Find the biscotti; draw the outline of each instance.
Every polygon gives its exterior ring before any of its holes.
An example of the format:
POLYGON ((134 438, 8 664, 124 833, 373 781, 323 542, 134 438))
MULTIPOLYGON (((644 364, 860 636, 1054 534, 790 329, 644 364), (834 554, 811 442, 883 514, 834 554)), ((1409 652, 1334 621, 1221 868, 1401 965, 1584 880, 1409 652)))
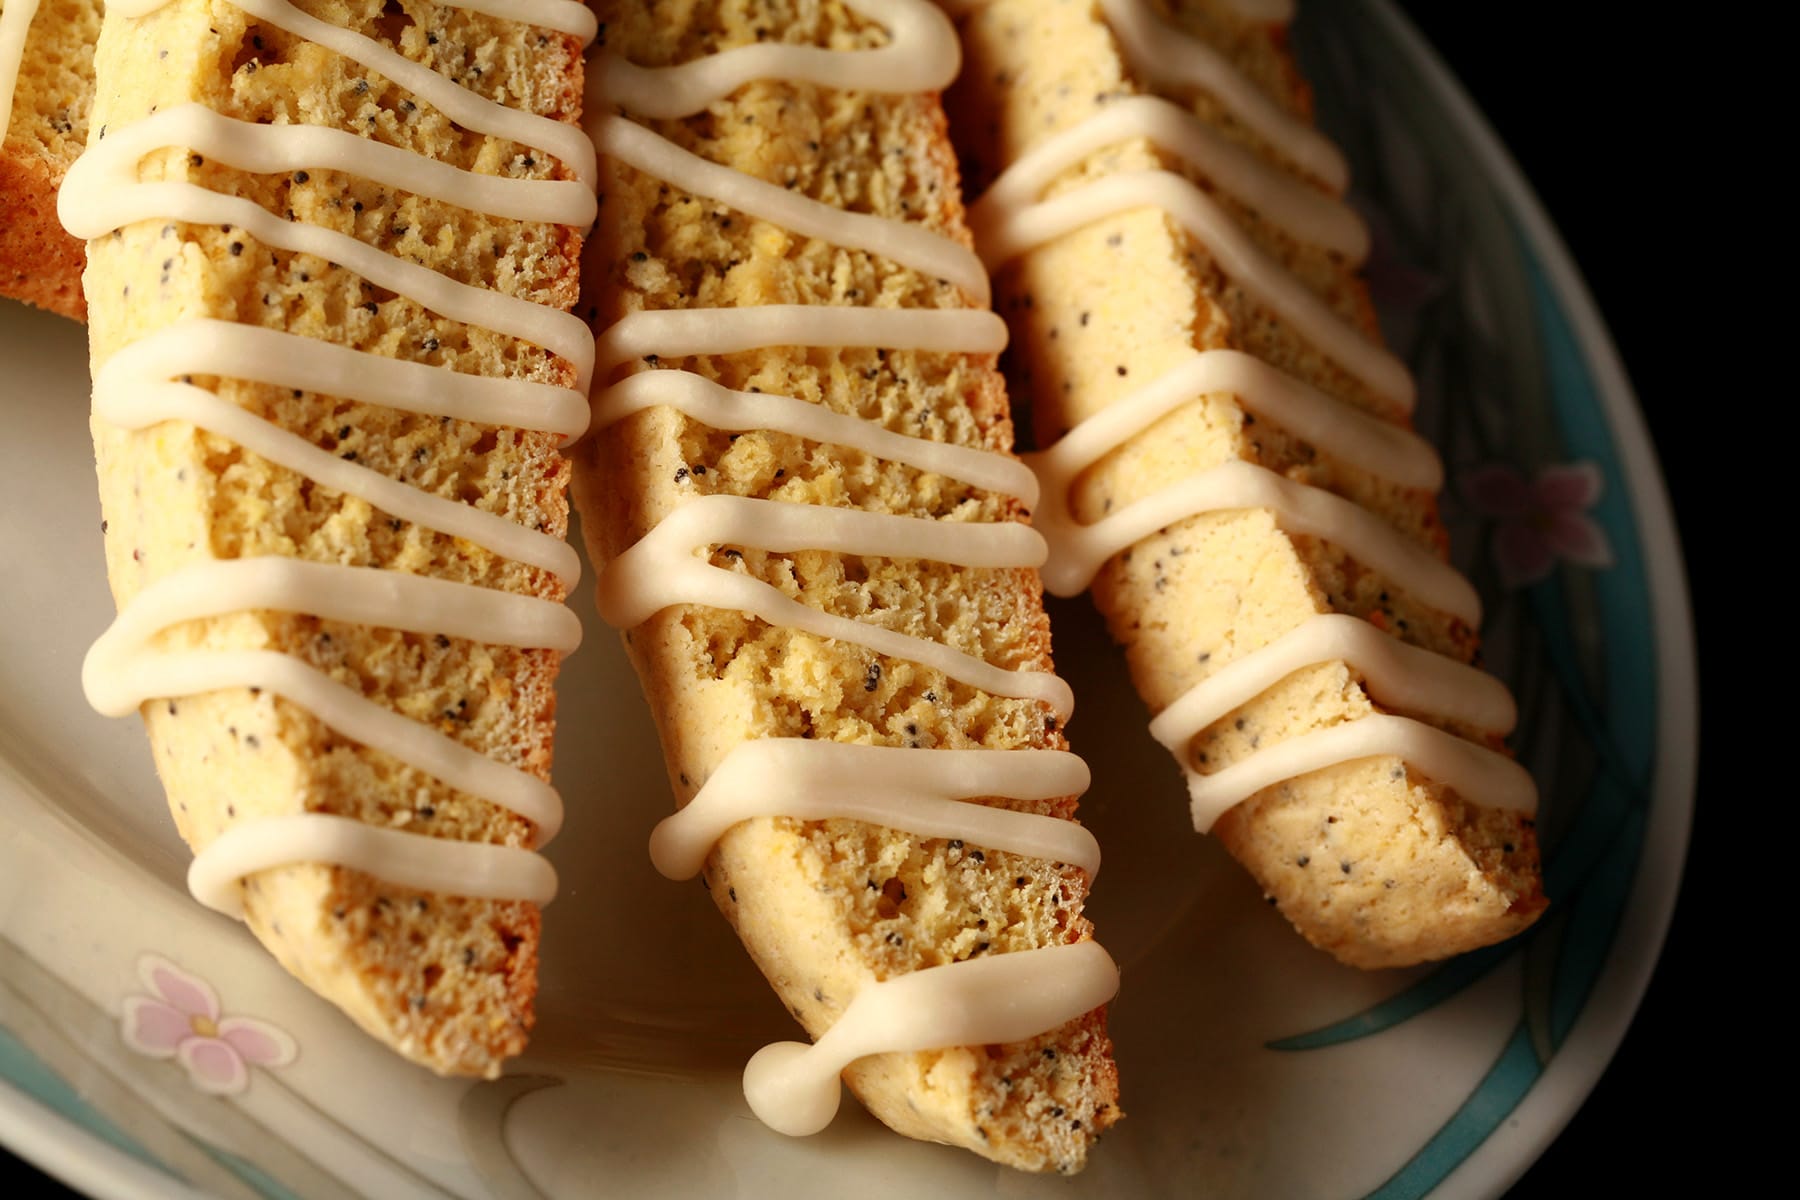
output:
POLYGON ((1053 548, 1045 579, 1055 591, 1091 589, 1156 720, 1151 728, 1187 771, 1196 825, 1217 835, 1305 937, 1349 964, 1373 968, 1439 958, 1499 940, 1527 926, 1543 908, 1530 777, 1503 753, 1513 706, 1503 687, 1474 669, 1480 603, 1448 563, 1434 495, 1443 475, 1435 453, 1410 431, 1411 378, 1385 349, 1355 265, 1368 245, 1363 225, 1342 203, 1343 159, 1309 124, 1308 95, 1286 52, 1284 28, 1223 0, 995 0, 962 6, 966 69, 951 102, 953 127, 975 193, 971 219, 1013 334, 1010 367, 1017 397, 1031 402, 1044 497, 1036 518, 1053 548))
POLYGON ((65 232, 56 218, 56 190, 87 141, 87 119, 93 96, 93 49, 101 25, 101 0, 5 0, 0 5, 0 293, 76 319, 85 313, 80 278, 85 255, 81 241, 65 232))
POLYGON ((440 1072, 490 1076, 523 1047, 531 1022, 541 905, 554 889, 554 874, 536 850, 561 817, 549 780, 558 657, 576 644, 580 625, 561 603, 577 567, 565 535, 568 467, 558 443, 582 431, 592 338, 574 315, 581 231, 594 217, 591 146, 579 129, 585 8, 484 0, 479 9, 370 0, 114 0, 99 41, 93 135, 61 198, 64 221, 85 237, 97 452, 108 572, 121 615, 89 654, 83 681, 103 712, 141 711, 179 831, 198 853, 188 878, 197 898, 241 917, 287 969, 405 1056, 440 1072))
POLYGON ((680 814, 658 828, 654 853, 666 874, 702 876, 756 962, 816 1044, 768 1047, 751 1062, 745 1089, 757 1114, 786 1133, 811 1133, 831 1118, 841 1075, 876 1116, 904 1134, 962 1146, 1017 1168, 1074 1172, 1120 1109, 1102 1008, 1118 978, 1082 911, 1098 852, 1072 816, 1087 770, 1064 749, 1068 688, 1053 676, 1036 565, 1044 546, 1022 522, 1033 479, 1010 454, 1011 428, 995 360, 1005 329, 985 307, 987 279, 968 247, 954 164, 935 93, 955 72, 954 30, 929 3, 705 0, 681 6, 602 3, 606 50, 592 68, 604 202, 583 300, 601 332, 594 436, 578 452, 576 489, 604 616, 620 627, 655 714, 680 814))

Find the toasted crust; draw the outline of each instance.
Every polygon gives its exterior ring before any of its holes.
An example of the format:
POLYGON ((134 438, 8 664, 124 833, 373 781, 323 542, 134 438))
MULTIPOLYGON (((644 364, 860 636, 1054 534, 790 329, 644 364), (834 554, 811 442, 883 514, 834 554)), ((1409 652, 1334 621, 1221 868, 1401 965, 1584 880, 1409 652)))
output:
POLYGON ((83 243, 64 232, 56 215, 56 191, 86 141, 88 114, 93 92, 93 51, 101 20, 101 0, 43 0, 28 29, 9 126, 0 132, 0 293, 81 321, 86 309, 79 278, 86 258, 83 243))
MULTIPOLYGON (((411 892, 347 868, 309 864, 261 871, 242 884, 248 925, 289 970, 405 1056, 442 1073, 492 1076, 523 1047, 532 1019, 540 919, 534 904, 411 892)), ((214 434, 177 421, 131 432, 94 419, 110 578, 121 607, 147 585, 193 561, 274 555, 405 571, 560 601, 565 586, 548 573, 397 518, 296 475, 214 434)), ((572 385, 574 368, 533 345, 443 318, 330 262, 261 245, 241 229, 146 220, 92 243, 86 281, 94 362, 179 317, 214 316, 474 373, 572 385)), ((531 823, 338 733, 289 701, 250 688, 147 703, 142 710, 178 828, 196 850, 247 819, 323 811, 429 836, 523 846, 533 838, 531 823)), ((121 125, 157 108, 192 100, 253 122, 282 117, 357 130, 436 159, 515 176, 569 178, 564 165, 452 127, 442 114, 333 53, 256 22, 227 0, 175 0, 142 20, 107 18, 97 61, 102 90, 94 121, 121 125)), ((549 778, 557 654, 270 612, 245 612, 183 624, 163 636, 169 648, 276 649, 310 664, 371 700, 437 728, 485 755, 549 778)), ((144 175, 196 182, 352 235, 462 281, 566 309, 575 301, 581 236, 564 227, 497 219, 327 170, 255 177, 175 151, 147 159, 144 175)), ((214 381, 218 394, 319 446, 410 484, 559 536, 566 532, 568 467, 552 437, 233 380, 214 381)), ((573 39, 462 10, 407 4, 398 24, 379 0, 309 0, 309 13, 375 37, 486 95, 568 122, 579 119, 581 54, 573 39)))
MULTIPOLYGON (((1084 877, 1073 869, 850 821, 767 818, 740 823, 712 851, 704 876, 713 897, 792 1013, 816 1037, 868 982, 973 956, 1089 939, 1084 877)), ((1064 737, 1042 705, 987 695, 915 664, 709 608, 667 609, 624 634, 653 708, 678 803, 686 803, 733 747, 756 737, 804 737, 899 746, 1063 749, 1064 737)), ((964 307, 969 301, 948 284, 694 200, 619 163, 603 163, 604 219, 590 261, 591 313, 602 325, 629 311, 774 303, 964 307)), ((853 452, 766 431, 731 436, 658 408, 602 431, 579 453, 576 494, 595 559, 610 561, 691 494, 723 493, 925 516, 995 521, 1021 518, 1017 502, 853 452)), ((967 243, 954 162, 936 97, 845 94, 777 81, 749 84, 693 121, 655 123, 657 131, 704 156, 827 202, 922 223, 967 243)), ((844 1073, 862 1102, 892 1128, 1032 1170, 1079 1170, 1091 1141, 1118 1117, 1117 1081, 1101 1010, 1024 1044, 871 1056, 844 1073)), ((811 605, 954 645, 1009 668, 1050 669, 1049 634, 1035 571, 956 569, 929 563, 718 547, 712 561, 757 575, 811 605)), ((1002 384, 991 357, 786 348, 654 365, 694 371, 732 386, 799 396, 909 432, 1007 452, 1013 437, 1002 384)), ((874 31, 839 5, 760 0, 715 0, 651 19, 638 5, 601 4, 610 49, 646 66, 683 61, 761 37, 841 47, 870 44, 874 31)), ((1071 797, 1046 804, 1005 803, 1070 817, 1076 805, 1071 797)))
MULTIPOLYGON (((1505 938, 1528 925, 1545 906, 1532 823, 1516 814, 1479 809, 1395 758, 1373 758, 1319 771, 1266 788, 1219 819, 1213 830, 1306 938, 1353 966, 1380 967, 1443 957, 1505 938)), ((1002 273, 997 291, 1014 333, 1008 366, 1018 395, 1030 395, 1040 446, 1202 348, 1244 349, 1356 407, 1405 426, 1408 418, 1329 361, 1223 272, 1206 247, 1158 210, 1142 209, 1097 222, 1024 256, 1002 273)), ((1282 531, 1266 509, 1204 514, 1167 527, 1110 560, 1093 584, 1092 595, 1127 654, 1135 685, 1153 711, 1160 711, 1217 668, 1268 643, 1316 612, 1350 612, 1410 642, 1467 662, 1477 654, 1477 631, 1417 602, 1334 546, 1282 531)), ((967 63, 951 103, 959 147, 976 188, 1037 141, 1088 118, 1111 98, 1143 92, 1097 6, 1083 0, 997 0, 964 22, 967 63)), ((1447 546, 1433 494, 1399 487, 1332 460, 1330 446, 1310 446, 1223 394, 1202 397, 1153 426, 1085 474, 1071 491, 1077 517, 1088 522, 1208 466, 1241 459, 1353 499, 1441 557, 1447 546)), ((1217 771, 1276 741, 1380 711, 1348 665, 1333 663, 1297 672, 1199 734, 1187 751, 1201 771, 1217 771)), ((1102 150, 1053 186, 1052 193, 1122 169, 1164 169, 1189 173, 1273 257, 1373 341, 1381 337, 1366 290, 1351 266, 1326 251, 1298 244, 1186 165, 1141 140, 1102 150)), ((1266 93, 1298 117, 1310 116, 1310 98, 1289 57, 1281 28, 1249 22, 1227 4, 1181 0, 1168 16, 1214 46, 1266 93)), ((1281 157, 1204 93, 1178 98, 1228 136, 1280 166, 1281 157)), ((1504 750, 1498 739, 1446 725, 1452 731, 1504 750)))

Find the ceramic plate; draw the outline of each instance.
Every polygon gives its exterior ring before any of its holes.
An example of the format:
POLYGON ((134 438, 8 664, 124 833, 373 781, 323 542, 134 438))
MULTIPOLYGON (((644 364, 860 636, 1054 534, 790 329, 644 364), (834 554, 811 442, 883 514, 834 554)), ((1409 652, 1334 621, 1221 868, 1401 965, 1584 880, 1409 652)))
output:
POLYGON ((1378 243, 1370 275, 1391 339, 1420 376, 1423 430, 1441 447, 1452 478, 1446 506, 1459 561, 1485 594, 1487 663, 1513 687, 1524 715, 1514 746, 1540 782, 1552 912, 1519 941, 1423 970, 1363 973, 1341 968, 1297 939, 1217 846, 1189 830, 1182 779, 1150 737, 1119 660, 1085 603, 1055 606, 1058 660, 1082 701, 1070 734, 1097 779, 1082 811, 1107 852, 1091 913, 1125 975, 1113 1022, 1128 1114, 1075 1182, 1018 1176, 965 1153, 892 1136, 850 1103, 822 1136, 790 1141, 755 1122, 739 1093, 740 1066, 757 1047, 795 1031, 698 885, 666 882, 649 866, 644 840, 670 801, 651 724, 616 638, 593 620, 591 591, 575 598, 591 634, 565 672, 557 775, 571 818, 551 852, 565 888, 547 914, 538 1028, 529 1056, 496 1084, 440 1080, 385 1053, 280 971, 241 928, 190 903, 182 882, 188 855, 170 827, 139 723, 95 716, 78 691, 80 656, 110 618, 86 423, 88 390, 81 330, 11 303, 0 310, 7 434, 0 452, 0 815, 0 1141, 79 1187, 107 1196, 455 1196, 930 1195, 1493 1196, 1560 1130, 1605 1066, 1647 981, 1670 913, 1691 810, 1695 725, 1690 618, 1665 494, 1633 399, 1591 302, 1534 199, 1469 103, 1410 29, 1379 3, 1314 5, 1294 31, 1327 128, 1347 148, 1378 243), (213 1072, 189 1072, 173 1047, 125 1036, 120 1016, 136 997, 261 1022, 265 1036, 213 1072), (1587 533, 1571 559, 1547 527, 1587 533))

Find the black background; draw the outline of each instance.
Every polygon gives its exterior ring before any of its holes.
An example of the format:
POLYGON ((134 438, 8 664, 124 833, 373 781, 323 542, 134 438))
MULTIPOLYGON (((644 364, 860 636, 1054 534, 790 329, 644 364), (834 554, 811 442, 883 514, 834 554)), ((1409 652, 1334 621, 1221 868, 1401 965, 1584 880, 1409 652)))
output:
MULTIPOLYGON (((1730 231, 1704 225, 1704 215, 1725 210, 1714 197, 1697 198, 1669 168, 1678 157, 1705 163, 1714 152, 1694 135, 1707 124, 1694 110, 1722 70, 1695 23, 1646 20, 1647 8, 1533 3, 1475 5, 1400 1, 1460 78, 1513 154, 1566 239, 1616 339, 1662 459, 1689 563, 1698 628, 1706 630, 1719 564, 1696 533, 1702 487, 1717 480, 1719 422, 1700 406, 1724 400, 1722 388, 1701 388, 1692 344, 1716 351, 1719 332, 1692 328, 1718 264, 1698 259, 1678 241, 1685 232, 1728 237, 1730 231)), ((1704 1122, 1733 1100, 1708 1088, 1702 989, 1723 967, 1718 942, 1701 925, 1714 910, 1723 858, 1714 848, 1716 819, 1706 812, 1707 781, 1718 776, 1713 713, 1703 704, 1702 765, 1694 837, 1680 903, 1653 983, 1619 1053, 1579 1114, 1509 1195, 1526 1200, 1603 1189, 1606 1194, 1661 1194, 1678 1183, 1671 1173, 1706 1156, 1704 1122)), ((0 1192, 31 1180, 31 1172, 0 1150, 0 1192)), ((1713 678, 1711 644, 1702 641, 1702 680, 1713 678)))

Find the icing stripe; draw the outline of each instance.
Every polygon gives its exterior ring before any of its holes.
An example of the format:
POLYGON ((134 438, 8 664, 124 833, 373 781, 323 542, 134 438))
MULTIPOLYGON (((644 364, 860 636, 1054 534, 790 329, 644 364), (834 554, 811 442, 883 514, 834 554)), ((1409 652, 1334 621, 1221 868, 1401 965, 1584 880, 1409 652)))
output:
POLYGON ((562 824, 561 804, 554 789, 536 777, 475 752, 433 728, 369 700, 292 656, 266 650, 165 652, 154 648, 157 633, 185 622, 232 612, 268 609, 424 633, 440 632, 488 644, 572 651, 580 641, 579 621, 565 607, 547 601, 395 572, 261 557, 193 564, 158 581, 140 593, 93 646, 83 662, 82 681, 89 704, 105 715, 123 717, 152 699, 185 697, 233 687, 263 688, 302 706, 335 731, 386 753, 462 791, 515 811, 538 825, 540 841, 547 841, 562 824))
MULTIPOLYGON (((255 174, 277 174, 304 169, 341 171, 398 190, 499 218, 586 227, 593 223, 598 205, 592 188, 580 181, 523 179, 483 174, 467 170, 337 128, 306 125, 264 125, 228 117, 196 102, 160 110, 109 135, 127 137, 133 150, 131 168, 152 151, 175 148, 188 149, 236 169, 255 174)), ((121 182, 136 183, 134 176, 121 182)))
POLYGON ((941 91, 954 82, 960 62, 960 44, 949 20, 933 6, 910 0, 843 0, 847 8, 883 26, 889 40, 876 49, 853 51, 774 43, 738 46, 679 65, 653 68, 640 67, 612 54, 597 57, 590 84, 598 95, 646 118, 665 119, 693 116, 752 81, 779 79, 830 88, 891 94, 941 91))
POLYGON ((115 352, 97 372, 96 389, 121 411, 129 410, 132 396, 187 375, 218 376, 329 395, 355 395, 366 402, 401 411, 558 434, 566 442, 587 429, 589 401, 576 389, 525 380, 472 375, 421 362, 389 358, 287 332, 208 318, 188 318, 155 331, 115 352))
POLYGON ((1348 166, 1339 149, 1313 127, 1282 109, 1212 46, 1159 18, 1140 0, 1098 0, 1133 69, 1153 87, 1200 88, 1217 100, 1240 122, 1287 159, 1338 194, 1348 185, 1348 166))
POLYGON ((1107 176, 1074 191, 1010 211, 987 210, 974 232, 984 260, 996 272, 1016 257, 1111 216, 1144 209, 1159 209, 1206 246, 1223 272, 1294 327, 1297 332, 1372 391, 1410 411, 1415 401, 1414 385, 1403 363, 1350 324, 1254 245, 1221 208, 1186 177, 1165 171, 1130 171, 1107 176))
POLYGON ((639 311, 622 316, 599 337, 596 345, 597 377, 603 377, 621 363, 653 356, 668 359, 705 355, 724 355, 759 349, 790 346, 833 348, 865 347, 947 353, 996 354, 1006 347, 1007 331, 1004 321, 986 309, 918 310, 811 305, 764 305, 746 308, 704 308, 639 311))
POLYGON ((629 629, 670 606, 689 603, 750 614, 770 624, 862 646, 884 655, 917 662, 980 690, 1007 697, 1039 700, 1067 719, 1075 700, 1067 683, 1049 672, 1005 670, 951 647, 856 620, 826 614, 787 597, 765 582, 700 561, 693 552, 704 546, 741 545, 782 552, 810 549, 863 555, 930 559, 964 566, 998 568, 1036 566, 1044 557, 1043 540, 1027 526, 1011 523, 976 525, 715 495, 684 503, 602 571, 597 586, 599 612, 610 624, 629 629))
MULTIPOLYGON (((229 0, 241 10, 296 37, 324 47, 388 79, 424 101, 465 129, 519 143, 555 155, 590 191, 596 184, 596 159, 594 149, 578 128, 559 120, 519 110, 494 102, 365 36, 311 16, 283 0, 229 0)), ((142 17, 162 7, 169 0, 110 0, 109 11, 127 17, 142 17)), ((521 20, 515 0, 480 0, 470 5, 446 4, 521 20)))
POLYGON ((691 194, 708 198, 801 236, 815 238, 840 247, 863 251, 959 287, 983 308, 990 300, 990 282, 979 258, 966 247, 923 226, 906 224, 869 214, 844 211, 700 157, 621 117, 603 114, 589 121, 589 131, 599 151, 691 194))
POLYGON ((1028 508, 1038 502, 1038 479, 1031 469, 1016 459, 986 451, 892 432, 862 418, 834 412, 816 403, 776 394, 735 391, 693 374, 670 371, 648 371, 629 376, 596 395, 593 417, 596 427, 604 427, 651 407, 667 406, 716 429, 731 431, 776 430, 815 442, 838 445, 995 492, 1020 498, 1028 508))
POLYGON ((982 847, 1075 866, 1094 878, 1100 865, 1100 849, 1092 834, 1074 821, 977 804, 966 798, 991 795, 1020 800, 1049 800, 1085 792, 1091 779, 1086 765, 1075 755, 1060 751, 911 749, 789 739, 767 739, 743 743, 735 748, 682 810, 658 824, 650 840, 651 857, 659 872, 673 879, 697 875, 713 845, 734 825, 758 816, 782 816, 801 820, 854 819, 928 838, 959 838, 982 847))
POLYGON ((1145 95, 1112 99, 1099 114, 1037 144, 1006 169, 969 212, 972 226, 996 219, 988 214, 1034 202, 1057 178, 1101 150, 1137 138, 1147 139, 1164 152, 1181 159, 1297 240, 1334 251, 1357 263, 1369 252, 1369 234, 1366 225, 1346 204, 1300 182, 1223 136, 1192 113, 1163 98, 1145 95))
POLYGON ((1332 458, 1404 487, 1435 491, 1443 481, 1442 463, 1432 445, 1410 431, 1362 412, 1242 351, 1213 349, 1199 352, 1141 388, 1081 422, 1047 450, 1024 458, 1044 481, 1049 497, 1063 496, 1081 474, 1158 421, 1207 394, 1229 393, 1254 414, 1265 417, 1312 446, 1325 448, 1332 458))
POLYGON ((1054 523, 1048 507, 1040 515, 1040 527, 1053 552, 1043 570, 1046 586, 1057 595, 1075 595, 1087 588, 1105 561, 1151 534, 1188 517, 1225 510, 1266 509, 1273 511, 1284 530, 1322 539, 1341 548, 1424 603, 1447 612, 1472 625, 1480 623, 1480 598, 1467 580, 1451 566, 1363 508, 1331 493, 1293 482, 1265 468, 1240 460, 1206 469, 1086 526, 1054 523))
POLYGON ((1376 714, 1279 742, 1215 773, 1189 776, 1190 808, 1197 831, 1207 832, 1221 814, 1262 790, 1313 771, 1371 757, 1394 756, 1466 798, 1487 807, 1531 814, 1537 809, 1537 791, 1531 775, 1513 759, 1413 719, 1389 714, 1376 714))
POLYGON ((356 496, 390 515, 471 542, 501 556, 549 571, 572 587, 580 572, 579 556, 565 542, 460 501, 434 495, 328 452, 196 385, 173 381, 151 382, 103 370, 96 378, 94 412, 124 430, 144 429, 164 421, 184 421, 228 439, 270 461, 345 494, 356 496))
POLYGON ((530 301, 456 281, 424 266, 394 256, 346 234, 273 215, 252 201, 227 196, 184 182, 138 183, 135 178, 141 157, 157 148, 157 130, 143 131, 141 123, 113 131, 106 144, 82 156, 69 171, 57 202, 64 228, 77 237, 92 239, 139 221, 165 220, 238 227, 266 246, 314 256, 338 264, 378 286, 396 292, 449 319, 494 330, 552 351, 576 367, 578 389, 586 389, 593 366, 593 338, 580 317, 530 301))
POLYGON ((1153 736, 1180 758, 1194 736, 1298 670, 1341 660, 1362 676, 1365 688, 1379 703, 1403 710, 1425 713, 1500 736, 1511 731, 1516 720, 1516 706, 1505 685, 1479 669, 1404 642, 1359 618, 1344 614, 1320 613, 1265 646, 1217 670, 1158 715, 1149 726, 1153 736))
POLYGON ((197 855, 189 867, 187 882, 192 895, 207 907, 241 920, 243 910, 238 881, 257 872, 283 866, 324 862, 361 871, 398 887, 483 899, 519 900, 541 905, 553 900, 558 886, 555 871, 543 856, 510 846, 452 841, 368 826, 356 820, 322 813, 297 815, 261 817, 222 834, 197 855))
POLYGON ((1085 942, 993 955, 922 969, 863 986, 839 1020, 812 1046, 794 1042, 775 1043, 756 1053, 745 1070, 744 1093, 755 1115, 779 1132, 802 1137, 822 1130, 835 1114, 841 1094, 839 1075, 851 1062, 871 1054, 924 1051, 955 1046, 1004 1044, 1029 1039, 1094 1010, 1117 994, 1120 972, 1098 942, 1085 942))

